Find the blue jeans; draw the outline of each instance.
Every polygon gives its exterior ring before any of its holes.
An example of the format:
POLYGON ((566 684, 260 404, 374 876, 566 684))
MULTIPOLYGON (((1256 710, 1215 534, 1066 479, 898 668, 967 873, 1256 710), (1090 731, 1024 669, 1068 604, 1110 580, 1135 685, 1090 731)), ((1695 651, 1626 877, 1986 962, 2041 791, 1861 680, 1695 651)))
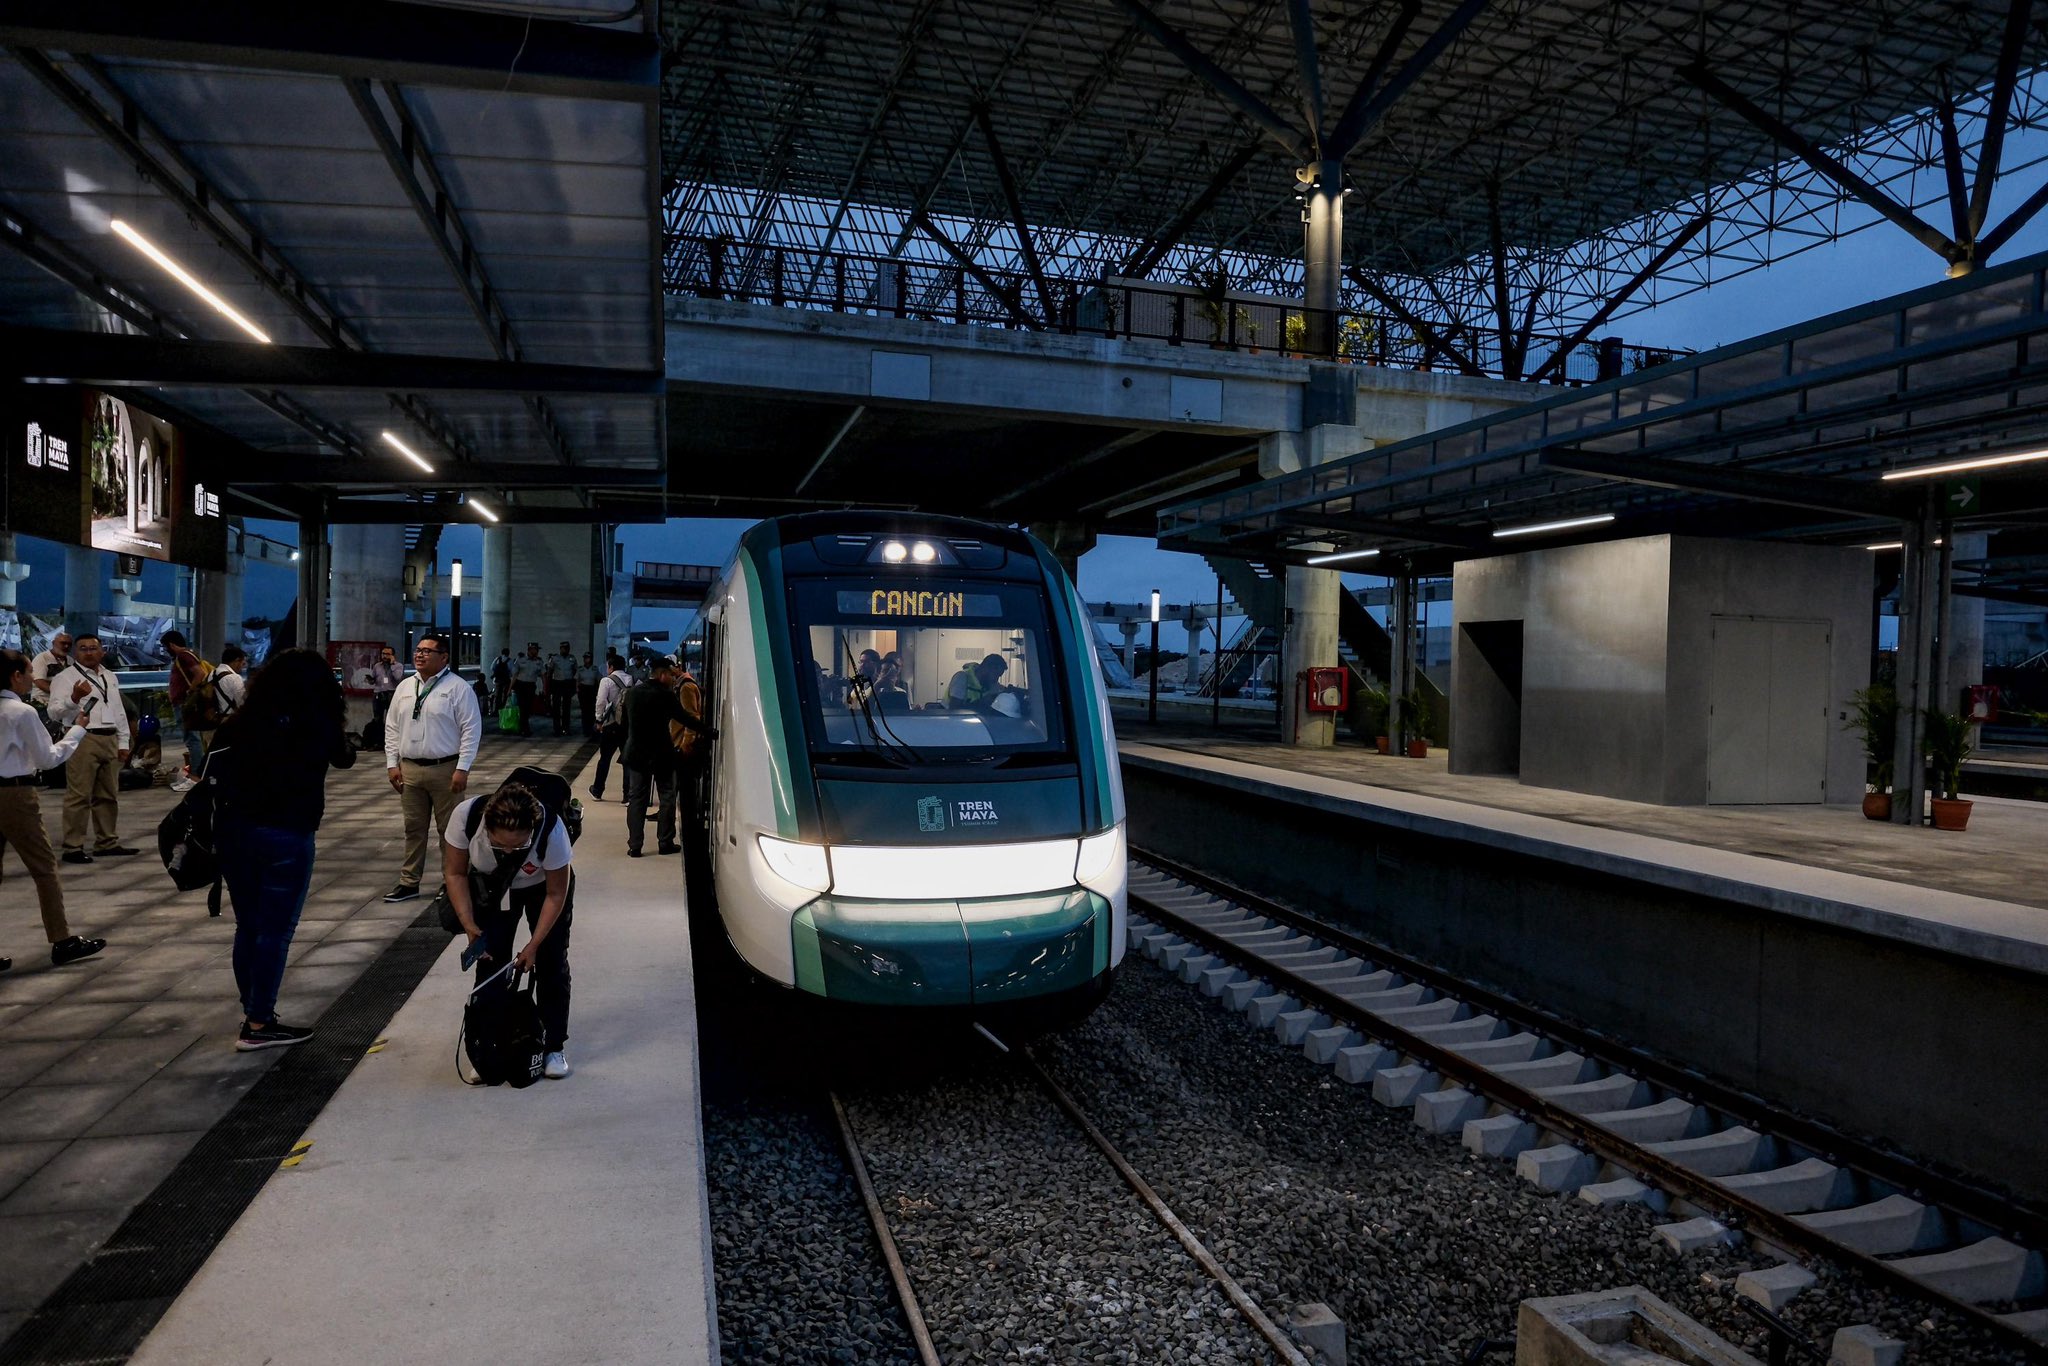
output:
POLYGON ((203 769, 206 755, 206 732, 188 728, 182 731, 182 738, 187 750, 189 766, 193 775, 197 776, 203 769))
POLYGON ((233 903, 236 926, 232 962, 245 1019, 262 1024, 272 1023, 288 954, 308 891, 315 852, 314 833, 256 825, 224 816, 218 830, 224 878, 233 903))

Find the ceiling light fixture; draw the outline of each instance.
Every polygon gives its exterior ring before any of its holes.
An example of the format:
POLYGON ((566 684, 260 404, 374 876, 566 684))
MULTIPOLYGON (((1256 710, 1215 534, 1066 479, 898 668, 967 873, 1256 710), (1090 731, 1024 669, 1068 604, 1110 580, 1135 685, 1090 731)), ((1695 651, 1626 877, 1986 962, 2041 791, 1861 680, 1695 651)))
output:
POLYGON ((1967 459, 1889 471, 1880 476, 1883 481, 1892 481, 1933 476, 1970 470, 2048 460, 2048 448, 2020 453, 1967 459))
POLYGON ((426 472, 430 474, 434 473, 434 467, 393 433, 387 430, 381 433, 382 439, 426 472))
POLYGON ((122 220, 115 219, 110 222, 110 229, 261 344, 269 344, 272 339, 252 322, 204 285, 184 267, 122 220))
POLYGON ((1504 538, 1558 531, 1608 523, 1615 520, 1614 514, 1599 514, 1595 515, 1495 530, 1491 533, 1494 538, 1504 538))
POLYGON ((1307 559, 1306 564, 1310 566, 1316 566, 1373 557, 1382 553, 1378 547, 1312 556, 1307 559))
MULTIPOLYGON (((1863 547, 1866 551, 1893 551, 1903 549, 1903 542, 1897 541, 1870 544, 1863 547)), ((1937 538, 1932 544, 1939 546, 1944 543, 1941 538, 1937 538)))
POLYGON ((494 524, 499 521, 499 517, 480 501, 472 497, 466 500, 466 504, 494 524))

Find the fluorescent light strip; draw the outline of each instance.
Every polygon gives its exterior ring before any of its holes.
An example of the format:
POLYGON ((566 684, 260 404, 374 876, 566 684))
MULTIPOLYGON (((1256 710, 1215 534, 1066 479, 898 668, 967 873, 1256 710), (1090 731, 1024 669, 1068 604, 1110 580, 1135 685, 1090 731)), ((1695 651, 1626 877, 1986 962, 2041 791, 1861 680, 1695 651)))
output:
POLYGON ((2048 449, 1990 457, 1975 458, 1891 471, 1880 476, 1883 481, 1892 481, 1933 476, 1964 471, 2048 460, 2048 449))
POLYGON ((1495 538, 1505 538, 1578 528, 1612 522, 1615 518, 1613 514, 1601 514, 1512 528, 1495 530, 1491 535, 1495 538))
POLYGON ((434 467, 389 430, 381 432, 382 439, 426 472, 430 474, 434 473, 434 467))
POLYGON ((252 322, 205 286, 186 269, 122 220, 114 219, 110 225, 112 231, 126 241, 260 343, 268 344, 273 340, 252 322))
MULTIPOLYGON (((1903 549, 1903 542, 1897 541, 1871 544, 1862 547, 1868 551, 1890 551, 1903 549)), ((1937 546, 1943 544, 1942 538, 1938 538, 1932 543, 1937 546)))
POLYGON ((491 522, 495 523, 499 521, 499 517, 481 502, 473 498, 466 499, 466 505, 478 512, 491 522))
POLYGON ((1307 559, 1306 565, 1315 566, 1374 557, 1381 553, 1379 547, 1313 556, 1307 559))

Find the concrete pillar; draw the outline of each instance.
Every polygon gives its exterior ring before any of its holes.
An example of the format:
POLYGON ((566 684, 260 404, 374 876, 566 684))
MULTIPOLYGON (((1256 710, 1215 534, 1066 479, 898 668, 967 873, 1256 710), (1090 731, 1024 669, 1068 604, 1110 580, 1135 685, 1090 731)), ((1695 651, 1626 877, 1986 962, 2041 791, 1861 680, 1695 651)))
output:
POLYGON ((245 567, 243 527, 239 518, 230 520, 225 574, 208 576, 219 583, 218 621, 220 625, 220 644, 243 644, 245 567))
POLYGON ((306 518, 299 522, 299 540, 297 614, 299 645, 324 655, 330 638, 328 615, 329 597, 327 525, 323 518, 306 518))
POLYGON ((1335 743, 1335 715, 1330 713, 1311 713, 1306 710, 1306 689, 1298 684, 1303 669, 1338 664, 1339 596, 1342 590, 1339 572, 1289 565, 1285 575, 1285 623, 1281 650, 1282 668, 1277 684, 1283 691, 1283 743, 1304 747, 1327 748, 1335 743))
MULTIPOLYGON (((1945 648, 1947 696, 1944 706, 1952 710, 1960 708, 1962 688, 1982 682, 1984 670, 1985 602, 1981 598, 1951 595, 1945 648)), ((1961 566, 1983 560, 1987 552, 1988 537, 1981 532, 1951 536, 1952 562, 1961 566)), ((1967 584, 1979 577, 1974 569, 1964 569, 1956 577, 1967 584)))
POLYGON ((0 532, 0 610, 12 612, 18 609, 18 585, 29 577, 31 566, 17 559, 16 536, 11 532, 0 532))
MULTIPOLYGON (((554 654, 560 642, 566 639, 577 653, 600 646, 602 625, 592 606, 594 567, 589 530, 583 526, 522 525, 514 528, 504 581, 509 587, 505 611, 507 640, 518 654, 529 641, 539 642, 544 656, 554 654)), ((500 590, 488 577, 496 571, 486 568, 485 618, 488 623, 492 599, 500 590)), ((485 648, 495 658, 497 647, 486 634, 485 648)), ((490 545, 486 541, 486 564, 490 565, 490 545)))
POLYGON ((1414 580, 1404 564, 1390 580, 1388 632, 1391 641, 1390 658, 1388 734, 1395 754, 1405 754, 1406 740, 1422 734, 1414 722, 1407 700, 1416 688, 1416 655, 1414 635, 1414 580))
POLYGON ((1122 661, 1126 671, 1135 675, 1135 644, 1140 624, 1135 620, 1122 620, 1119 625, 1124 641, 1121 652, 1122 661))
POLYGON ((516 656, 523 651, 524 641, 511 640, 511 526, 487 526, 483 533, 483 560, 480 593, 482 606, 479 620, 482 636, 482 658, 487 661, 495 659, 502 647, 510 646, 516 656))
POLYGON ((1328 356, 1336 353, 1336 312, 1341 307, 1343 207, 1343 171, 1340 161, 1321 161, 1309 167, 1314 179, 1305 189, 1304 240, 1304 294, 1307 310, 1306 341, 1311 354, 1328 356))
POLYGON ((403 654, 404 620, 402 575, 405 551, 404 528, 397 525, 337 524, 331 531, 330 619, 332 639, 388 643, 403 654))
POLYGON ((1900 710, 1895 754, 1892 822, 1911 825, 1921 824, 1927 788, 1924 755, 1924 709, 1933 701, 1940 567, 1937 548, 1932 545, 1938 533, 1933 489, 1925 493, 1921 515, 1903 526, 1902 570, 1899 597, 1899 645, 1896 690, 1900 710))
POLYGON ((135 600, 142 591, 142 580, 139 576, 133 577, 115 575, 108 580, 111 597, 111 613, 116 616, 132 615, 135 611, 135 600))
POLYGON ((74 635, 82 631, 97 631, 100 613, 101 593, 98 567, 99 553, 90 547, 66 546, 65 550, 63 608, 65 630, 74 635))
POLYGON ((1030 534, 1045 544, 1064 569, 1070 580, 1078 582, 1078 560, 1097 544, 1097 533, 1092 527, 1080 522, 1057 521, 1032 524, 1029 528, 1030 534))

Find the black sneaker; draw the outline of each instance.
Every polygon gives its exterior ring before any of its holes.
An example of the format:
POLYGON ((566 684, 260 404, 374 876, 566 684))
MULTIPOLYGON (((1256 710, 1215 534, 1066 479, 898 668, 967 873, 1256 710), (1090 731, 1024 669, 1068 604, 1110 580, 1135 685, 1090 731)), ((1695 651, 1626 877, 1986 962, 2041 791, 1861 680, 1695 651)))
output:
POLYGON ((93 852, 94 857, 117 856, 135 856, 141 852, 138 848, 116 845, 96 848, 93 852))
POLYGON ((601 801, 605 800, 603 792, 594 786, 588 789, 593 799, 597 801, 601 801))
POLYGON ((418 885, 400 883, 382 898, 385 903, 395 903, 407 901, 418 898, 421 894, 418 885))
POLYGON ((627 852, 627 857, 637 859, 643 857, 643 851, 635 848, 630 848, 627 852))
POLYGON ((289 1026, 275 1020, 262 1027, 253 1027, 245 1021, 240 1031, 236 1046, 239 1051, 251 1051, 259 1049, 294 1045, 308 1039, 313 1031, 309 1028, 289 1026))
POLYGON ((658 854, 666 856, 673 855, 677 855, 681 853, 681 846, 678 844, 666 844, 658 847, 658 854))
POLYGON ((13 965, 13 960, 9 957, 0 957, 0 972, 5 972, 11 969, 13 965))
POLYGON ((73 849, 64 851, 61 857, 64 862, 72 864, 90 864, 94 862, 94 858, 82 850, 73 849))
POLYGON ((74 935, 52 946, 51 955, 53 965, 60 966, 97 954, 106 946, 106 940, 97 938, 84 938, 74 935))

